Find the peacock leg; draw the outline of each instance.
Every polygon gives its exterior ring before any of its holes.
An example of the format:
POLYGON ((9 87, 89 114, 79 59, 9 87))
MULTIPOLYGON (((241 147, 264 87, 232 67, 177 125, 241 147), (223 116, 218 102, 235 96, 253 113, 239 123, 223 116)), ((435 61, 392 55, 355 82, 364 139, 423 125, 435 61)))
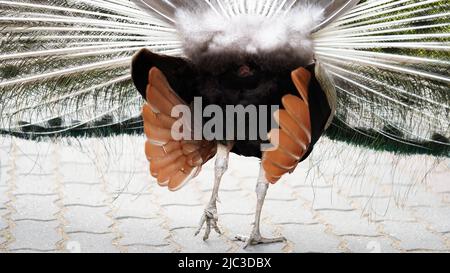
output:
POLYGON ((201 218, 199 226, 195 234, 196 237, 200 232, 204 224, 206 224, 206 228, 203 240, 206 241, 209 237, 212 227, 218 234, 222 234, 217 224, 218 220, 217 205, 219 188, 222 177, 228 168, 229 153, 231 152, 232 144, 227 146, 222 144, 218 144, 217 155, 215 163, 215 178, 214 185, 211 198, 206 208, 205 208, 203 216, 201 218))
POLYGON ((239 236, 241 235, 235 236, 237 240, 245 242, 244 248, 246 248, 250 245, 266 244, 284 242, 287 240, 283 237, 273 238, 265 238, 261 236, 260 229, 261 213, 269 185, 269 183, 265 177, 265 173, 262 167, 259 176, 256 187, 257 201, 256 209, 254 226, 250 236, 239 236))

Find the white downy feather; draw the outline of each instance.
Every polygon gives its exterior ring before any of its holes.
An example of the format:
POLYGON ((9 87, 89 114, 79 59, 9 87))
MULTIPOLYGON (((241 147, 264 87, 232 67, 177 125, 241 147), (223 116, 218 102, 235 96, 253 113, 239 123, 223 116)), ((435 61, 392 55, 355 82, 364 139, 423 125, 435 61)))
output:
POLYGON ((275 52, 292 52, 291 57, 300 59, 307 63, 312 61, 313 55, 313 42, 310 35, 312 30, 323 20, 323 8, 317 5, 305 4, 289 11, 290 12, 269 17, 259 14, 238 14, 232 17, 220 16, 212 10, 203 11, 186 9, 180 9, 176 14, 176 25, 183 42, 183 47, 186 55, 193 59, 197 56, 202 55, 228 53, 257 54, 265 54, 275 52))

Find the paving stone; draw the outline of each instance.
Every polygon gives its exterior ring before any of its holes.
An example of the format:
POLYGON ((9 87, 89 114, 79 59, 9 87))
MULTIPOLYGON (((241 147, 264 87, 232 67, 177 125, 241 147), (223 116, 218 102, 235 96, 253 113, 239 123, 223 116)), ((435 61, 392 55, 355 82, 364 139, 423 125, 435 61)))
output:
POLYGON ((341 211, 351 211, 355 209, 350 205, 348 201, 340 196, 334 191, 332 187, 318 187, 312 186, 314 187, 303 187, 297 190, 298 195, 303 199, 309 201, 312 205, 313 209, 320 211, 326 211, 330 210, 341 211))
POLYGON ((444 193, 446 194, 441 194, 442 198, 442 201, 446 204, 450 204, 450 193, 444 193))
POLYGON ((147 171, 147 166, 144 173, 135 173, 131 172, 115 173, 109 173, 104 176, 104 179, 108 188, 110 192, 117 194, 124 193, 130 193, 139 194, 144 192, 148 192, 150 187, 156 184, 155 178, 154 180, 147 171))
MULTIPOLYGON (((255 187, 260 161, 254 158, 244 158, 232 154, 228 172, 224 175, 219 195, 221 201, 218 205, 219 224, 225 235, 219 236, 213 231, 208 242, 203 242, 202 235, 192 237, 214 186, 214 159, 207 163, 200 174, 183 189, 174 193, 158 186, 154 178, 150 177, 143 147, 145 141, 144 137, 124 136, 98 139, 71 139, 55 142, 37 142, 0 137, 0 230, 6 229, 8 220, 15 222, 11 230, 14 239, 7 249, 16 252, 53 252, 62 238, 61 231, 66 235, 62 252, 305 252, 400 252, 450 252, 450 195, 448 179, 450 172, 450 159, 439 160, 428 156, 398 156, 385 152, 374 152, 324 138, 321 139, 312 155, 298 167, 292 175, 288 175, 269 189, 262 215, 262 234, 268 237, 284 235, 289 241, 285 243, 242 249, 243 243, 232 240, 236 234, 247 235, 251 232, 256 202, 255 187)), ((0 236, 0 245, 6 241, 0 236)))
POLYGON ((391 221, 402 222, 416 222, 416 219, 411 211, 407 209, 400 207, 395 202, 392 198, 368 199, 354 198, 353 200, 357 201, 361 206, 362 211, 362 215, 366 216, 370 221, 375 222, 391 221))
POLYGON ((212 232, 210 238, 206 243, 202 239, 203 233, 196 237, 194 237, 195 229, 193 228, 184 228, 180 229, 172 230, 172 236, 176 243, 181 246, 181 250, 185 253, 199 252, 203 253, 212 252, 226 252, 229 248, 225 241, 216 234, 212 232))
POLYGON ((442 201, 435 193, 428 191, 424 183, 419 183, 421 184, 402 186, 398 186, 400 194, 394 195, 395 200, 397 204, 403 207, 412 207, 410 208, 419 207, 436 207, 440 206, 442 201))
POLYGON ((175 248, 174 247, 169 245, 170 246, 155 247, 151 246, 141 245, 137 244, 139 245, 131 245, 127 246, 127 252, 130 253, 171 253, 175 252, 175 248))
POLYGON ((326 177, 319 175, 315 175, 314 171, 310 170, 306 164, 300 164, 293 174, 284 177, 286 183, 293 187, 310 187, 317 188, 330 187, 332 186, 331 179, 327 179, 326 177))
POLYGON ((9 197, 8 199, 7 192, 8 188, 5 186, 0 186, 0 210, 5 209, 6 209, 6 202, 7 204, 9 197))
POLYGON ((4 217, 4 213, 5 213, 4 211, 0 211, 0 231, 1 231, 7 228, 8 226, 7 222, 5 221, 3 217, 4 217))
POLYGON ((383 231, 393 237, 399 240, 399 244, 401 248, 408 251, 437 250, 447 250, 449 249, 445 246, 442 238, 432 233, 426 229, 425 225, 419 223, 387 222, 383 222, 383 231))
POLYGON ((315 198, 313 201, 313 209, 316 211, 350 211, 354 210, 349 201, 340 196, 333 191, 333 188, 319 188, 315 190, 315 198))
POLYGON ((59 223, 55 222, 47 222, 25 221, 21 221, 19 222, 15 222, 15 226, 12 230, 12 234, 15 239, 13 243, 9 247, 10 250, 15 251, 28 251, 51 251, 56 249, 56 243, 62 239, 62 238, 58 233, 56 229, 59 223))
POLYGON ((450 167, 448 171, 447 169, 447 172, 443 172, 438 174, 432 174, 432 177, 428 177, 428 179, 433 181, 433 183, 431 183, 431 187, 434 192, 439 193, 450 193, 450 184, 449 179, 450 167))
POLYGON ((52 174, 46 175, 40 175, 29 174, 25 175, 21 175, 16 178, 14 185, 14 189, 13 193, 17 195, 18 194, 38 194, 42 195, 49 194, 54 194, 57 186, 54 179, 55 178, 52 174))
MULTIPOLYGON (((199 188, 202 192, 212 191, 214 184, 214 170, 211 168, 202 168, 202 170, 198 175, 197 177, 192 180, 189 184, 193 184, 199 188)), ((230 182, 228 182, 229 173, 226 173, 223 178, 220 189, 222 190, 222 189, 230 187, 230 185, 234 185, 237 183, 232 183, 234 180, 231 180, 231 183, 230 182)), ((189 186, 191 185, 186 185, 189 186)))
MULTIPOLYGON (((225 191, 229 192, 238 191, 242 191, 242 187, 243 188, 253 191, 256 183, 256 178, 245 178, 245 175, 238 176, 231 172, 226 172, 223 177, 220 186, 220 193, 225 191)), ((199 187, 200 190, 204 192, 211 192, 214 186, 214 171, 211 167, 211 169, 203 169, 199 176, 192 181, 191 183, 199 187)))
POLYGON ((16 146, 15 148, 19 151, 16 152, 20 155, 28 157, 31 155, 35 155, 44 154, 49 153, 47 152, 52 150, 51 149, 53 144, 50 142, 44 141, 40 142, 36 142, 24 140, 22 139, 14 138, 12 142, 12 144, 16 146))
POLYGON ((383 216, 383 214, 375 215, 371 215, 370 220, 376 222, 382 222, 386 221, 393 222, 397 222, 412 223, 417 221, 412 212, 403 208, 400 208, 394 205, 391 205, 385 212, 383 216))
MULTIPOLYGON (((282 250, 286 247, 287 243, 283 242, 265 245, 259 245, 248 247, 245 249, 243 248, 244 244, 243 242, 236 242, 239 246, 238 250, 235 252, 240 253, 278 253, 285 252, 282 250)), ((282 235, 276 235, 278 237, 282 235)))
POLYGON ((102 185, 98 184, 99 185, 92 185, 70 184, 65 184, 62 191, 64 192, 63 204, 68 205, 83 204, 93 206, 99 206, 104 205, 105 201, 108 197, 102 189, 102 185), (91 194, 85 194, 89 192, 91 194))
POLYGON ((334 234, 342 236, 347 235, 376 236, 380 235, 379 234, 376 229, 376 225, 365 218, 359 212, 355 211, 346 212, 348 211, 320 211, 320 218, 332 226, 334 234))
POLYGON ((270 200, 266 202, 263 210, 263 214, 269 216, 272 223, 279 224, 303 224, 307 225, 312 224, 317 224, 319 221, 315 220, 313 214, 308 207, 303 204, 298 200, 288 201, 270 201, 270 200), (282 211, 284 213, 279 213, 282 211))
MULTIPOLYGON (((182 206, 172 206, 164 207, 163 210, 164 215, 168 218, 168 226, 170 229, 183 228, 193 228, 197 227, 202 216, 204 211, 204 206, 201 205, 197 206, 188 207, 182 206)), ((221 220, 220 209, 219 207, 219 221, 221 220)))
POLYGON ((415 208, 415 214, 419 219, 423 220, 429 224, 435 231, 442 233, 450 233, 450 207, 436 207, 432 208, 415 208))
POLYGON ((237 215, 228 214, 224 215, 221 215, 219 221, 219 226, 223 229, 227 231, 230 236, 234 238, 235 235, 247 235, 250 233, 254 219, 254 215, 250 214, 246 215, 237 215))
MULTIPOLYGON (((0 236, 0 245, 4 244, 5 242, 6 244, 6 239, 1 235, 0 236)), ((2 253, 2 250, 0 250, 0 253, 2 253)), ((1 227, 0 229, 1 231, 1 227)))
POLYGON ((218 205, 219 213, 226 214, 252 214, 255 212, 256 204, 256 195, 251 193, 246 196, 244 196, 242 192, 222 192, 219 197, 222 202, 218 205))
POLYGON ((159 196, 159 201, 162 206, 174 206, 185 205, 190 206, 197 205, 201 205, 204 203, 200 200, 205 196, 208 196, 208 194, 196 190, 195 185, 189 184, 180 190, 176 192, 171 192, 166 188, 162 188, 158 186, 152 187, 152 191, 154 192, 156 196, 159 196))
POLYGON ((64 215, 65 219, 69 222, 65 228, 67 233, 73 234, 80 233, 86 233, 103 234, 111 232, 110 227, 112 224, 112 219, 105 214, 111 211, 106 207, 101 207, 97 208, 93 207, 73 206, 71 207, 66 207, 64 215))
POLYGON ((14 167, 16 175, 25 176, 29 174, 39 175, 43 175, 51 173, 55 170, 55 158, 52 154, 52 150, 48 150, 41 154, 23 154, 15 155, 15 165, 14 167))
POLYGON ((292 252, 301 253, 310 253, 333 252, 342 252, 342 249, 339 249, 340 241, 337 237, 329 234, 325 232, 325 228, 321 225, 306 225, 291 224, 287 225, 283 225, 282 230, 283 230, 283 234, 289 241, 293 243, 293 247, 292 252))
POLYGON ((9 176, 8 172, 9 168, 9 160, 5 160, 2 155, 1 153, 0 155, 0 188, 8 186, 7 185, 7 183, 9 176))
POLYGON ((117 253, 121 251, 112 242, 117 238, 112 234, 95 234, 80 233, 76 234, 69 234, 69 240, 66 244, 66 248, 65 252, 84 253, 117 253))
POLYGON ((122 237, 120 240, 120 244, 124 246, 141 245, 157 247, 158 246, 168 246, 168 242, 166 239, 170 234, 167 230, 163 230, 161 226, 161 220, 157 220, 151 219, 152 220, 138 219, 125 219, 118 221, 117 228, 121 231, 122 237))
POLYGON ((55 202, 58 198, 57 196, 40 196, 27 195, 23 196, 16 196, 16 201, 15 199, 14 205, 15 213, 11 216, 16 222, 28 219, 45 221, 56 220, 55 213, 59 212, 59 209, 55 202))
POLYGON ((381 237, 375 237, 353 236, 343 236, 342 239, 346 240, 346 245, 348 249, 352 252, 359 253, 395 253, 399 251, 392 246, 393 241, 387 238, 381 237))
POLYGON ((292 188, 288 187, 285 183, 281 182, 270 186, 267 193, 266 198, 267 201, 291 201, 299 199, 297 198, 293 195, 293 193, 292 188))
POLYGON ((155 196, 151 193, 147 193, 149 194, 141 195, 121 194, 114 199, 111 205, 114 211, 114 216, 117 218, 142 218, 146 219, 158 217, 158 210, 161 208, 154 203, 155 196))
POLYGON ((94 181, 96 182, 100 182, 100 176, 97 171, 93 164, 77 164, 71 165, 68 164, 64 165, 59 165, 59 175, 60 173, 62 183, 67 182, 85 182, 89 181, 90 182, 94 181))

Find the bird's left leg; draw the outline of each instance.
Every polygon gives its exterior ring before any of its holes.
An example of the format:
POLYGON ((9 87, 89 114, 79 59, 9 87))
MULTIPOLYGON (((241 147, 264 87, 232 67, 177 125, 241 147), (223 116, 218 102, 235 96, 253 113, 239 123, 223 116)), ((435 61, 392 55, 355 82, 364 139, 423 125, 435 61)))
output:
POLYGON ((254 226, 249 237, 237 235, 236 238, 237 240, 245 242, 244 248, 246 248, 250 245, 266 244, 284 242, 287 240, 283 237, 273 238, 265 238, 261 236, 260 229, 260 225, 262 208, 264 203, 267 192, 269 186, 269 182, 266 177, 264 169, 261 167, 259 176, 256 187, 257 201, 254 226))
POLYGON ((228 145, 218 144, 217 154, 215 164, 215 178, 214 185, 211 198, 208 204, 200 221, 200 224, 195 234, 196 237, 200 232, 204 224, 206 224, 205 236, 202 239, 206 241, 209 237, 211 230, 211 226, 218 234, 222 234, 217 224, 218 220, 217 205, 219 188, 222 177, 228 168, 229 154, 231 150, 233 145, 231 144, 228 145))

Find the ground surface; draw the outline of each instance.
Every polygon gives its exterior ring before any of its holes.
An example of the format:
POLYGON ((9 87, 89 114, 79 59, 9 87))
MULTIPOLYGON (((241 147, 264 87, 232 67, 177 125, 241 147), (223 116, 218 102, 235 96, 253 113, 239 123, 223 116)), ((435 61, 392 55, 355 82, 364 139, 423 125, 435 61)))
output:
MULTIPOLYGON (((104 140, 72 140, 68 143, 37 143, 0 137, 0 252, 142 252, 242 252, 242 244, 233 240, 234 234, 249 234, 255 203, 254 187, 259 163, 255 160, 231 156, 230 171, 225 175, 220 194, 220 224, 225 233, 220 237, 213 233, 208 243, 192 236, 211 191, 213 172, 211 163, 206 166, 200 176, 179 192, 172 193, 155 185, 154 180, 149 177, 143 149, 143 139, 138 136, 104 140)), ((388 153, 378 153, 324 140, 309 159, 293 175, 285 177, 279 184, 271 187, 263 213, 263 234, 273 236, 282 234, 288 238, 287 244, 253 247, 245 251, 258 252, 397 252, 450 251, 450 161, 425 156, 397 157, 388 153)))

